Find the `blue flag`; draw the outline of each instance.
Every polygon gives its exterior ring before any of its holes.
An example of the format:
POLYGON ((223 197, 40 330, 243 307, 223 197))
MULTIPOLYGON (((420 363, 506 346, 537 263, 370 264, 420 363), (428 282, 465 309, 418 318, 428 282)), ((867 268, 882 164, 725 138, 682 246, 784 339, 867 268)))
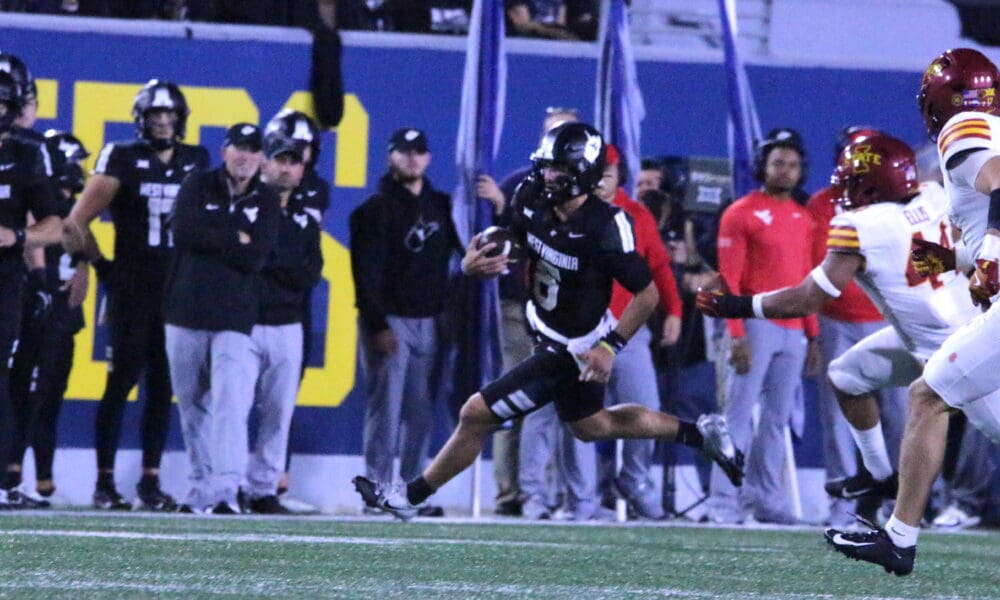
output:
POLYGON ((753 159, 755 151, 755 145, 761 138, 760 126, 745 67, 740 57, 736 43, 737 27, 736 12, 733 0, 718 0, 725 60, 729 110, 729 154, 732 165, 733 197, 739 198, 758 187, 753 171, 753 159))
MULTIPOLYGON (((476 197, 476 178, 481 174, 492 175, 495 156, 498 151, 504 117, 507 66, 504 50, 505 34, 503 0, 475 0, 472 9, 467 46, 456 153, 459 182, 453 201, 453 218, 463 244, 467 244, 474 234, 493 224, 493 206, 487 201, 476 197)), ((500 313, 497 283, 495 279, 484 281, 462 277, 455 294, 456 305, 453 310, 456 358, 453 397, 459 402, 488 382, 498 377, 502 369, 502 357, 500 337, 500 313)))
POLYGON ((616 145, 629 170, 628 192, 633 196, 639 173, 641 157, 640 144, 640 125, 645 116, 644 102, 639 88, 627 12, 624 0, 605 0, 602 6, 601 30, 599 42, 601 51, 598 66, 595 107, 595 126, 600 130, 606 141, 616 145))

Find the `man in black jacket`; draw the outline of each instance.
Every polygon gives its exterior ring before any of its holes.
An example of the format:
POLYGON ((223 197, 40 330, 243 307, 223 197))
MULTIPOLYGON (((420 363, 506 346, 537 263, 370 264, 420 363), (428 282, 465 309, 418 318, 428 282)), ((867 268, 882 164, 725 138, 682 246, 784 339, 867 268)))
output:
POLYGON ((277 241, 260 274, 258 288, 259 315, 251 335, 259 361, 255 401, 258 414, 257 434, 247 473, 249 506, 253 512, 264 514, 285 514, 289 512, 278 500, 278 485, 283 473, 292 414, 295 406, 303 351, 303 304, 319 277, 323 263, 320 244, 320 224, 309 215, 309 207, 296 192, 304 178, 309 143, 295 138, 293 129, 280 119, 274 119, 265 130, 264 151, 267 158, 262 167, 262 181, 279 195, 281 205, 277 241))
POLYGON ((453 253, 462 251, 451 216, 450 196, 434 189, 424 174, 431 159, 424 133, 414 128, 401 128, 391 136, 388 147, 389 171, 380 179, 378 191, 350 215, 350 251, 359 317, 359 337, 363 353, 362 364, 367 380, 367 401, 363 441, 367 476, 382 481, 392 480, 393 461, 398 439, 401 462, 400 475, 406 480, 419 475, 425 462, 432 425, 432 403, 428 380, 438 343, 436 318, 442 313, 448 292, 448 262, 453 253))
POLYGON ((258 318, 257 277, 274 246, 278 231, 279 201, 276 193, 260 182, 258 170, 262 160, 260 131, 255 125, 240 123, 228 129, 222 152, 224 166, 189 176, 182 184, 171 219, 176 251, 166 282, 165 328, 171 378, 178 401, 186 449, 191 463, 191 488, 182 510, 197 511, 206 508, 217 514, 238 514, 237 491, 247 466, 247 416, 252 404, 258 364, 250 334, 258 318))

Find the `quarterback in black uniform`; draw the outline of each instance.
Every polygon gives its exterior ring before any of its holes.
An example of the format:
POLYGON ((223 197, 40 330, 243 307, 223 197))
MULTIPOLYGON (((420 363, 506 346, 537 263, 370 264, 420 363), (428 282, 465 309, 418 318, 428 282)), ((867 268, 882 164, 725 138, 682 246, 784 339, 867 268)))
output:
MULTIPOLYGON (((742 478, 742 454, 733 447, 724 419, 719 415, 703 415, 696 425, 633 403, 603 408, 604 389, 615 356, 655 309, 659 297, 647 266, 637 253, 631 221, 623 212, 592 194, 604 171, 606 149, 600 133, 583 123, 566 123, 549 131, 532 157, 534 170, 518 188, 511 207, 511 230, 528 253, 531 297, 526 311, 537 341, 534 354, 469 398, 462 408, 458 428, 422 475, 402 488, 356 476, 354 483, 367 505, 380 508, 406 521, 432 493, 474 462, 491 432, 504 421, 531 412, 552 401, 559 415, 579 439, 590 441, 623 438, 652 438, 674 441, 698 448, 722 466, 738 486, 742 478), (635 295, 616 324, 608 309, 614 279, 635 295)), ((466 274, 483 277, 496 276, 506 268, 508 255, 485 256, 495 246, 491 242, 478 249, 479 235, 470 242, 461 267, 466 274)))
MULTIPOLYGON (((23 94, 15 79, 8 72, 0 71, 0 459, 4 465, 11 463, 12 421, 9 392, 9 373, 10 359, 16 348, 20 327, 22 309, 21 296, 26 273, 24 257, 25 251, 58 243, 61 220, 57 213, 55 190, 52 184, 51 160, 45 146, 25 141, 12 135, 13 124, 21 114, 23 94), (29 211, 36 223, 29 227, 26 222, 29 211)), ((20 491, 0 489, 0 505, 22 505, 20 491)))
POLYGON ((117 491, 113 480, 114 463, 127 396, 143 373, 146 400, 141 433, 143 450, 142 477, 136 491, 143 506, 153 510, 173 510, 177 503, 160 489, 158 473, 169 424, 171 389, 165 345, 162 308, 163 287, 173 242, 167 222, 181 183, 190 173, 207 168, 211 159, 204 147, 182 144, 189 108, 177 84, 153 79, 138 91, 132 110, 139 138, 105 145, 97 159, 94 172, 68 218, 63 233, 66 247, 77 252, 88 235, 87 225, 108 207, 115 227, 114 260, 107 279, 111 340, 106 388, 98 409, 96 432, 98 478, 93 500, 96 508, 126 510, 132 507, 117 491))

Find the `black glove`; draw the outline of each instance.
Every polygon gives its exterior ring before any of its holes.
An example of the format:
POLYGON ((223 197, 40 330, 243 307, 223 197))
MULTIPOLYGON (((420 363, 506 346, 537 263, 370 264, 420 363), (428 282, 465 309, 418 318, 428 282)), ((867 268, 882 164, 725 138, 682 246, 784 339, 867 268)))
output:
POLYGON ((45 268, 37 268, 30 271, 28 276, 27 285, 27 297, 26 313, 29 318, 33 320, 42 320, 48 313, 52 305, 52 290, 48 283, 47 274, 45 268))

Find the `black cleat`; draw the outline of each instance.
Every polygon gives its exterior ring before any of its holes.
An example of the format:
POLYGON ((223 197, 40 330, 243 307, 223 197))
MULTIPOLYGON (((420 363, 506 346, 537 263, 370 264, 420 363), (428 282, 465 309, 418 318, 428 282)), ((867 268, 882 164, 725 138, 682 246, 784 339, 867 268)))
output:
POLYGON ((703 414, 698 419, 696 425, 704 440, 702 452, 721 467, 733 485, 739 488, 742 484, 743 480, 744 455, 739 449, 735 448, 728 430, 728 425, 724 416, 717 414, 703 414))
POLYGON ((225 501, 221 501, 206 511, 207 514, 220 515, 237 515, 242 514, 239 506, 230 503, 225 501))
POLYGON ((371 508, 377 508, 391 514, 402 521, 408 521, 418 514, 420 507, 410 504, 407 499, 404 486, 393 486, 373 481, 361 476, 357 476, 351 480, 357 491, 361 496, 367 506, 371 508))
POLYGON ((93 507, 100 510, 121 511, 128 511, 132 510, 132 504, 124 499, 114 488, 108 490, 102 489, 95 490, 93 497, 93 507))
POLYGON ((293 513, 282 505, 276 495, 262 496, 264 497, 249 499, 248 506, 251 512, 255 514, 280 515, 289 515, 293 513))
POLYGON ((145 486, 142 484, 137 485, 137 493, 141 508, 156 512, 175 512, 178 508, 178 504, 174 498, 160 489, 158 482, 151 486, 145 486))
POLYGON ((825 532, 825 539, 837 551, 851 559, 865 561, 882 566, 886 572, 902 576, 910 574, 913 570, 916 551, 916 546, 908 548, 902 548, 895 545, 886 530, 866 520, 858 518, 864 525, 870 528, 870 531, 850 532, 829 528, 825 532))
POLYGON ((7 498, 6 502, 9 510, 30 510, 47 509, 51 507, 50 501, 38 498, 35 498, 16 489, 7 491, 7 498))
POLYGON ((851 500, 862 498, 889 499, 895 499, 898 489, 898 473, 894 472, 890 477, 884 480, 875 480, 866 470, 860 472, 853 476, 832 480, 825 483, 825 490, 831 496, 851 500))

